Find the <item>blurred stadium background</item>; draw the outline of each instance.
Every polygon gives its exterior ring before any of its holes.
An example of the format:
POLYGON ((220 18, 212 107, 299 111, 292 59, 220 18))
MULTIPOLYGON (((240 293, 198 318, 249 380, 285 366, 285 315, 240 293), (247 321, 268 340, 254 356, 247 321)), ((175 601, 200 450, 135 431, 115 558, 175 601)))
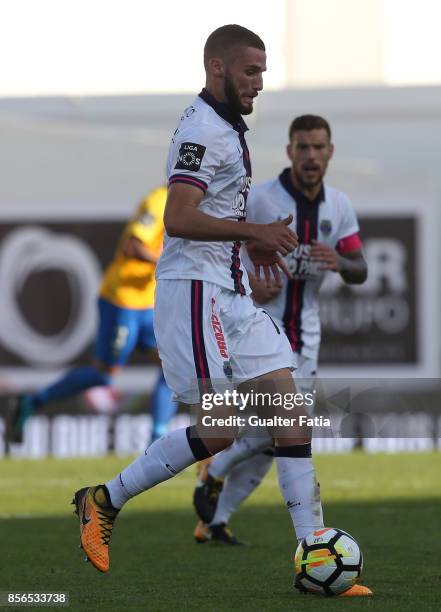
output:
MULTIPOLYGON (((95 297, 101 273, 112 254, 123 224, 143 195, 163 181, 166 150, 179 114, 204 84, 201 59, 203 42, 210 31, 222 23, 239 22, 261 33, 268 47, 267 90, 261 95, 251 122, 250 142, 255 183, 270 178, 286 165, 287 128, 294 116, 304 113, 322 114, 331 122, 336 152, 326 179, 349 194, 358 213, 370 272, 368 282, 360 287, 344 287, 331 274, 322 293, 323 323, 322 376, 388 380, 388 398, 376 405, 376 415, 401 410, 399 437, 382 434, 382 442, 364 441, 368 451, 440 449, 441 423, 438 412, 441 365, 441 286, 440 281, 441 181, 439 169, 441 154, 441 50, 436 29, 441 10, 437 1, 403 2, 392 0, 277 0, 270 11, 263 3, 225 1, 221 8, 205 3, 203 14, 194 15, 198 8, 169 0, 162 5, 134 0, 103 2, 41 0, 37 2, 4 1, 0 50, 4 67, 0 95, 0 386, 4 408, 10 395, 44 385, 70 365, 87 361, 95 331, 95 297)), ((101 456, 112 450, 124 455, 143 450, 149 432, 148 395, 157 370, 139 353, 118 379, 115 393, 94 392, 52 408, 29 425, 23 446, 9 448, 13 456, 101 456)), ((351 438, 324 443, 318 450, 343 451, 358 445, 351 438)), ((4 438, 4 422, 0 419, 0 457, 9 452, 4 438)))

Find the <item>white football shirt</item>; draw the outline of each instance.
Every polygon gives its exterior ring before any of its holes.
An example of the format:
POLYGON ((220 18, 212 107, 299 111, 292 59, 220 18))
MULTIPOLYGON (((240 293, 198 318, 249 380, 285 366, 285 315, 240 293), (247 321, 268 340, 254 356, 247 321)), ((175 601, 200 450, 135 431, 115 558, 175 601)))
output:
MULTIPOLYGON (((189 107, 185 109, 170 145, 167 164, 168 184, 181 183, 192 185, 201 189, 205 194, 198 209, 214 217, 242 222, 246 219, 247 198, 251 183, 251 167, 248 150, 244 136, 247 127, 241 116, 234 114, 229 106, 218 102, 204 89, 189 107)), ((249 293, 248 277, 240 259, 240 242, 206 242, 189 240, 165 234, 164 248, 156 269, 156 279, 184 279, 205 280, 242 294, 249 293)))
POLYGON ((317 360, 320 344, 321 331, 319 309, 318 294, 326 272, 320 271, 320 264, 310 259, 311 241, 315 239, 339 250, 339 242, 358 233, 359 227, 353 207, 347 195, 327 185, 323 185, 320 192, 314 201, 310 201, 299 191, 295 189, 290 178, 290 169, 287 168, 276 178, 252 188, 248 200, 248 222, 269 223, 285 218, 290 214, 294 215, 291 227, 299 235, 299 245, 294 251, 286 256, 285 260, 293 276, 291 281, 283 274, 283 288, 275 298, 261 307, 282 324, 294 351, 308 358, 317 360))

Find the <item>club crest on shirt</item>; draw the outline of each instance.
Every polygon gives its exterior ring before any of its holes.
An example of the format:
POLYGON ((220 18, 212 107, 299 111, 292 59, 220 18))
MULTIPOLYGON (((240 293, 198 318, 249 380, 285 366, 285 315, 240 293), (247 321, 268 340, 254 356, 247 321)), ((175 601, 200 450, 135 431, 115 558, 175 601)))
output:
POLYGON ((323 219, 320 223, 319 229, 323 236, 326 237, 330 235, 332 230, 332 225, 331 221, 327 219, 323 219))
POLYGON ((206 149, 205 146, 195 143, 185 142, 180 145, 177 162, 175 166, 175 169, 194 171, 199 171, 206 149))

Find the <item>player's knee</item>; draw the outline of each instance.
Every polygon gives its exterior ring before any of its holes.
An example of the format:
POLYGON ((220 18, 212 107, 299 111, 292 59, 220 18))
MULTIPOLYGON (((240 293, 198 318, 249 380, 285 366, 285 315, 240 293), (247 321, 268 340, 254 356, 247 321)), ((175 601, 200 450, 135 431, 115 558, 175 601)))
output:
POLYGON ((201 461, 221 451, 231 444, 235 440, 234 435, 216 436, 216 437, 204 435, 203 433, 199 431, 197 425, 192 425, 186 428, 186 436, 191 450, 196 460, 201 461))
POLYGON ((229 447, 233 443, 235 439, 234 435, 227 435, 220 438, 218 437, 205 439, 204 442, 207 447, 211 453, 211 454, 215 454, 229 447))

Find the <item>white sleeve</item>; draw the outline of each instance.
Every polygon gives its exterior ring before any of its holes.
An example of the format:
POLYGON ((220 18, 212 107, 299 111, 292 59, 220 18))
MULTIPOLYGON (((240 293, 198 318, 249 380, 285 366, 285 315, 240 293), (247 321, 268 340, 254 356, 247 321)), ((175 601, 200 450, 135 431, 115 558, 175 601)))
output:
POLYGON ((221 131, 206 124, 199 124, 195 126, 189 126, 175 134, 169 151, 168 164, 168 184, 180 182, 198 187, 205 192, 210 184, 216 171, 224 162, 225 148, 221 131))
POLYGON ((350 200, 345 194, 341 194, 341 200, 340 198, 341 208, 341 218, 338 230, 337 241, 352 235, 358 233, 360 228, 358 222, 354 209, 350 200))

